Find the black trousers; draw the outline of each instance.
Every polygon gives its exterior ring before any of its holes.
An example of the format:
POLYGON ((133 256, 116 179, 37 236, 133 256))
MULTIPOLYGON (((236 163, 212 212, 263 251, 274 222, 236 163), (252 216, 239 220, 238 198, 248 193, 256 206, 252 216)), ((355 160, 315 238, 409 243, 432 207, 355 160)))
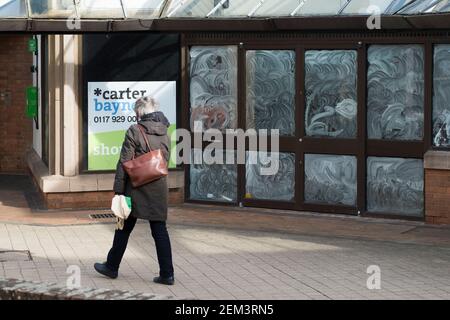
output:
MULTIPOLYGON (((166 222, 156 221, 150 221, 151 232, 155 242, 155 243, 160 270, 160 276, 165 278, 173 276, 174 274, 172 259, 171 246, 169 235, 166 226, 166 222)), ((127 246, 130 235, 135 226, 137 219, 130 216, 125 221, 123 230, 116 230, 115 233, 112 247, 109 251, 106 264, 112 270, 118 271, 119 267, 127 246)))

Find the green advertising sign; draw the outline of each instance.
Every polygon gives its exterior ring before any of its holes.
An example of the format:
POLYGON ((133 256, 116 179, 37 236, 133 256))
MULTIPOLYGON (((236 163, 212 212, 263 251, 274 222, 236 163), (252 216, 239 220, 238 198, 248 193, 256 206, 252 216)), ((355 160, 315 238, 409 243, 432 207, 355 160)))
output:
POLYGON ((34 118, 37 116, 38 108, 38 91, 37 87, 31 86, 26 88, 26 116, 30 118, 34 118))
POLYGON ((30 40, 29 38, 28 44, 28 48, 29 52, 34 53, 38 52, 37 51, 37 40, 35 38, 31 38, 30 40))

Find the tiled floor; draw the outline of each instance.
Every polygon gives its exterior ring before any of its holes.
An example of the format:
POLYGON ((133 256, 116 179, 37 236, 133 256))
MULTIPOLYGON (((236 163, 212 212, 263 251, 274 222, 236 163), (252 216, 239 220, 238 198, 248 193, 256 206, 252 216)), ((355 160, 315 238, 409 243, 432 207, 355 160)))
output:
POLYGON ((69 265, 79 266, 81 271, 81 285, 85 287, 109 288, 161 294, 187 298, 214 299, 450 299, 450 246, 444 246, 363 240, 329 236, 325 237, 285 234, 277 232, 248 231, 201 226, 170 225, 177 282, 175 286, 170 287, 154 284, 150 281, 158 271, 154 246, 147 223, 143 222, 136 225, 117 280, 110 280, 97 275, 92 267, 93 263, 104 259, 112 240, 115 225, 107 224, 69 226, 36 226, 0 224, 0 250, 31 250, 33 261, 7 262, 0 263, 0 277, 59 282, 65 284, 69 276, 66 272, 69 265), (367 288, 368 275, 367 268, 372 265, 378 265, 381 271, 381 290, 371 290, 367 288))

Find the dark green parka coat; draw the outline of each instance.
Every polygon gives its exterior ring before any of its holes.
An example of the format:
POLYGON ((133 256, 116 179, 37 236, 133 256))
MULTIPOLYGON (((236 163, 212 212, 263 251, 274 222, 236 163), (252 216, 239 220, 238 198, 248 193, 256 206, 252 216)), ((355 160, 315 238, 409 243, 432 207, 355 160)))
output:
POLYGON ((164 156, 168 163, 170 155, 170 140, 168 136, 168 128, 170 124, 162 112, 155 112, 143 116, 139 121, 137 125, 133 125, 128 129, 122 146, 120 158, 117 166, 114 184, 114 192, 117 194, 123 194, 132 198, 132 209, 131 216, 139 219, 143 219, 151 221, 167 221, 168 199, 168 193, 167 176, 158 180, 137 188, 133 188, 129 178, 123 168, 122 163, 132 159, 133 155, 137 157, 149 151, 146 146, 145 141, 138 127, 140 124, 146 133, 150 146, 151 150, 161 149, 164 156))

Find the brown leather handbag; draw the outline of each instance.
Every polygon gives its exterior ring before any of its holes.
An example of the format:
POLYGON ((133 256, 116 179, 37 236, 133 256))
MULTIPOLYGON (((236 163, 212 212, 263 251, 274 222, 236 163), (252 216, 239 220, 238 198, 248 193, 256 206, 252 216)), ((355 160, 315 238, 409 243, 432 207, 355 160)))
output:
POLYGON ((163 177, 168 175, 168 170, 167 163, 162 153, 161 149, 151 150, 148 140, 145 133, 139 124, 138 127, 144 139, 147 146, 148 152, 136 158, 133 155, 133 159, 125 162, 122 164, 124 169, 128 175, 134 188, 144 185, 157 180, 163 177))

